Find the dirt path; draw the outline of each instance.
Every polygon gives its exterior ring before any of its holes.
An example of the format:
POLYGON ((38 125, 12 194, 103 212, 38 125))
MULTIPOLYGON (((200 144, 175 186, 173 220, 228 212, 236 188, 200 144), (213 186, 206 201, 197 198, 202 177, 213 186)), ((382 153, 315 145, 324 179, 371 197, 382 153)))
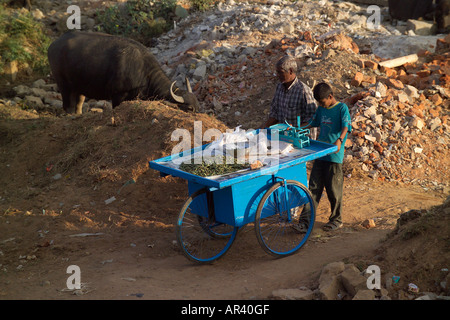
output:
POLYGON ((1 216, 0 232, 3 236, 0 240, 3 258, 7 258, 2 267, 3 271, 0 281, 0 299, 49 299, 74 300, 117 299, 186 300, 209 299, 269 299, 273 290, 311 285, 316 280, 325 264, 335 261, 346 261, 352 257, 373 255, 373 250, 393 227, 400 213, 412 208, 419 209, 442 203, 443 195, 430 193, 420 188, 409 186, 399 187, 393 184, 351 178, 346 180, 346 192, 344 228, 334 233, 325 233, 320 229, 327 217, 328 203, 324 198, 320 204, 315 229, 308 242, 297 254, 281 259, 274 259, 265 253, 257 242, 253 227, 247 226, 241 230, 230 251, 213 265, 194 265, 183 256, 174 242, 173 225, 145 226, 129 223, 114 227, 71 230, 70 225, 83 223, 88 216, 80 216, 78 223, 66 216, 54 216, 11 214, 1 216), (70 275, 65 271, 70 264, 80 266, 82 287, 81 291, 68 290, 65 283, 70 275), (361 227, 360 223, 368 218, 375 219, 377 226, 368 230, 361 227), (51 230, 51 245, 46 242, 45 230, 51 230), (97 235, 72 237, 80 231, 97 235))

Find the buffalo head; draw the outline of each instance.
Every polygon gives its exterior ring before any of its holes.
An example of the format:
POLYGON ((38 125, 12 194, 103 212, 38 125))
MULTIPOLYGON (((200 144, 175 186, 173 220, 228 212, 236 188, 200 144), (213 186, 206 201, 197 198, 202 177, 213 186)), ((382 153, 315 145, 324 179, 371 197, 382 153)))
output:
POLYGON ((196 97, 192 91, 189 80, 186 77, 186 82, 187 90, 185 91, 180 90, 181 94, 182 95, 178 95, 174 92, 173 88, 176 82, 176 81, 172 83, 170 89, 170 93, 173 99, 178 103, 182 105, 186 109, 194 112, 198 112, 200 108, 200 105, 196 97))

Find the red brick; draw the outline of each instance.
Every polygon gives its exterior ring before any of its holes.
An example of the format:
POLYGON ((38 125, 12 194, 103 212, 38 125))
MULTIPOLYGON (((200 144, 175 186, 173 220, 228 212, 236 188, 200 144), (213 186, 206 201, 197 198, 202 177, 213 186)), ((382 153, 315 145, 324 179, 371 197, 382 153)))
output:
POLYGON ((395 69, 384 67, 382 67, 382 71, 386 74, 386 76, 390 78, 392 77, 396 77, 397 75, 397 71, 395 69))
POLYGON ((378 63, 368 60, 364 62, 365 68, 368 68, 374 70, 378 69, 378 63))
POLYGON ((352 87, 353 86, 357 86, 356 87, 360 86, 362 81, 363 81, 364 77, 364 76, 361 72, 357 72, 351 82, 352 87))
POLYGON ((434 118, 439 116, 440 112, 440 107, 436 107, 438 108, 431 109, 429 110, 429 114, 434 118))
POLYGON ((375 76, 365 75, 364 74, 363 81, 361 82, 366 82, 370 84, 375 84, 376 82, 376 78, 375 76))
POLYGON ((404 87, 403 83, 401 81, 394 79, 388 79, 387 81, 387 85, 392 88, 399 89, 403 89, 404 87))
POLYGON ((433 105, 439 106, 443 101, 440 95, 439 94, 435 94, 428 99, 430 100, 435 104, 433 105))
POLYGON ((356 63, 358 66, 359 67, 361 68, 365 68, 365 61, 361 59, 358 59, 356 63))
POLYGON ((431 73, 430 70, 423 70, 419 71, 415 74, 421 78, 424 78, 430 76, 431 73))
POLYGON ((398 76, 407 75, 406 71, 402 69, 399 69, 397 72, 398 76))

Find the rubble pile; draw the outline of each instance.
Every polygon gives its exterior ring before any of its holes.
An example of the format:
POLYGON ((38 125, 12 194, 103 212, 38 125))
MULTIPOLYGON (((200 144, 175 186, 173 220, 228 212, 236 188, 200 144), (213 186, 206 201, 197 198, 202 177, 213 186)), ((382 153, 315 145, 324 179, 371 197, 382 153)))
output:
MULTIPOLYGON (((410 30, 393 27, 388 20, 388 8, 381 7, 382 23, 375 29, 369 28, 367 6, 347 2, 326 0, 314 1, 261 0, 248 2, 228 0, 219 3, 217 7, 203 13, 196 12, 179 21, 173 30, 159 37, 155 46, 150 49, 160 62, 166 74, 183 88, 186 76, 190 80, 204 112, 213 115, 231 127, 242 124, 247 129, 259 127, 267 116, 277 80, 273 65, 284 54, 294 55, 299 63, 299 76, 310 87, 321 81, 329 81, 335 89, 338 99, 345 101, 349 107, 353 118, 353 132, 347 141, 346 162, 357 163, 356 167, 375 179, 400 181, 448 192, 450 178, 448 157, 450 133, 448 120, 450 77, 449 36, 417 36, 410 30), (402 55, 416 54, 420 57, 416 62, 403 64, 395 67, 383 67, 383 61, 393 58, 392 44, 399 40, 402 55)), ((42 79, 29 86, 19 85, 14 88, 15 97, 3 104, 19 104, 39 110, 56 110, 62 112, 61 96, 49 79, 42 79)), ((111 107, 111 102, 88 100, 84 106, 84 110, 99 111, 111 107)))
POLYGON ((365 80, 373 84, 346 101, 351 107, 353 126, 352 139, 348 139, 346 160, 356 159, 362 163, 362 169, 374 178, 417 183, 423 186, 448 192, 447 174, 449 170, 447 160, 450 142, 449 110, 450 106, 450 84, 449 80, 450 62, 450 54, 448 50, 439 51, 440 47, 450 46, 450 35, 444 39, 439 40, 436 54, 425 51, 418 54, 427 62, 421 63, 408 63, 397 68, 379 67, 379 61, 361 61, 361 66, 379 71, 377 76, 366 76, 359 72, 352 80, 352 84, 358 86, 365 80), (441 178, 417 179, 411 174, 414 170, 435 171, 441 174, 441 178))

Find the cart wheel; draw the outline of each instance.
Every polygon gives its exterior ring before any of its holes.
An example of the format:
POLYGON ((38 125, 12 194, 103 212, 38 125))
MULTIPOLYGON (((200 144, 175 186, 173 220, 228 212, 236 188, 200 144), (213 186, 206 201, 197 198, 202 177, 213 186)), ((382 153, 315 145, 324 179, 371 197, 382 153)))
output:
POLYGON ((255 219, 255 227, 257 238, 263 249, 268 253, 275 256, 285 256, 293 254, 301 248, 307 240, 313 228, 315 217, 315 207, 310 192, 304 185, 297 181, 293 180, 288 180, 276 183, 265 193, 260 202, 257 209, 255 219), (304 208, 309 205, 310 206, 309 215, 302 215, 302 220, 305 219, 309 220, 308 227, 305 233, 301 233, 294 228, 299 222, 300 216, 304 208))
POLYGON ((202 189, 197 191, 187 199, 179 214, 176 227, 176 231, 178 244, 182 250, 183 254, 189 259, 195 262, 202 263, 210 263, 216 260, 225 254, 231 246, 237 234, 238 227, 216 222, 209 222, 207 217, 204 217, 196 213, 202 213, 204 214, 208 212, 208 206, 206 194, 206 189, 202 189))

